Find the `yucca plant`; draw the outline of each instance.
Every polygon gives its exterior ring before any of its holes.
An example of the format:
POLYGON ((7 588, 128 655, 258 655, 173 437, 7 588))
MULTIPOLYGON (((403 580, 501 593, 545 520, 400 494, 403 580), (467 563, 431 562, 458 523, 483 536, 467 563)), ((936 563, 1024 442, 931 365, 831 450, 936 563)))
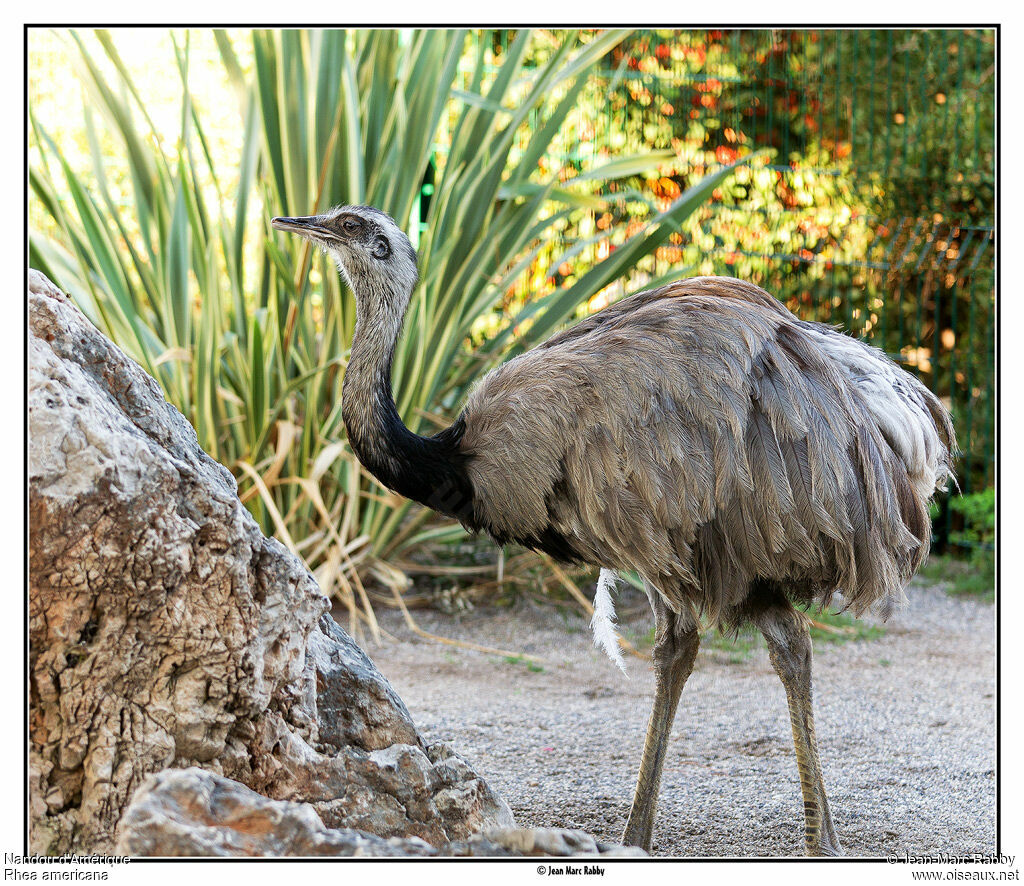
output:
POLYGON ((540 255, 547 237, 575 211, 604 204, 606 183, 670 159, 670 151, 615 158, 565 184, 537 172, 590 76, 625 33, 611 30, 590 36, 519 33, 499 58, 492 58, 490 41, 464 31, 315 31, 254 32, 252 73, 247 73, 226 33, 215 34, 245 132, 241 156, 225 162, 213 156, 202 119, 189 90, 189 36, 173 45, 182 88, 181 126, 173 152, 154 125, 109 33, 95 34, 117 77, 110 85, 75 33, 80 77, 90 96, 84 121, 95 163, 90 177, 73 170, 41 120, 31 115, 31 130, 40 159, 30 170, 31 191, 59 233, 54 241, 32 233, 31 261, 68 291, 93 321, 158 379, 169 398, 195 426, 201 444, 237 475, 242 496, 262 524, 308 562, 322 585, 373 625, 373 614, 362 581, 369 571, 393 584, 401 579, 386 560, 462 537, 458 526, 428 522, 429 512, 411 507, 367 478, 345 443, 340 411, 342 374, 354 324, 354 303, 335 271, 302 240, 281 238, 269 228, 270 216, 314 214, 336 203, 371 203, 403 222, 415 222, 425 179, 433 177, 433 193, 418 238, 421 280, 394 363, 399 408, 410 428, 426 431, 450 419, 476 375, 552 332, 589 299, 661 245, 731 171, 729 166, 699 182, 631 238, 616 230, 606 232, 618 247, 568 285, 529 302, 492 337, 470 349, 468 338, 540 255), (115 199, 100 157, 98 113, 123 150, 132 191, 127 207, 115 199), (530 65, 537 39, 545 42, 546 60, 530 65))

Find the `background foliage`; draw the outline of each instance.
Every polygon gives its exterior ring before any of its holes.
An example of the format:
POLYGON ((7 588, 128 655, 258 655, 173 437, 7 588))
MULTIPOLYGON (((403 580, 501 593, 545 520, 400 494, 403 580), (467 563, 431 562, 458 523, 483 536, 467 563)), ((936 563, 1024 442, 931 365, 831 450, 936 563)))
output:
MULTIPOLYGON (((695 273, 725 273, 759 282, 805 318, 839 323, 886 349, 951 404, 965 457, 958 475, 966 492, 992 484, 992 407, 994 34, 980 31, 888 32, 585 32, 433 31, 119 32, 30 32, 31 260, 71 294, 87 314, 152 373, 196 428, 202 445, 236 473, 243 499, 263 526, 307 559, 321 583, 372 629, 374 588, 405 589, 407 575, 438 576, 444 590, 460 572, 483 586, 529 584, 541 575, 535 555, 512 551, 507 562, 372 483, 350 453, 340 421, 340 386, 354 319, 353 301, 332 268, 302 242, 270 231, 271 215, 311 213, 337 202, 369 202, 409 222, 423 277, 395 363, 396 393, 406 423, 424 433, 451 419, 472 379, 511 353, 530 346, 563 323, 640 286, 695 273), (747 161, 760 147, 771 149, 770 163, 747 161)), ((966 532, 965 510, 941 502, 935 523, 941 542, 985 548, 993 542, 966 532)))

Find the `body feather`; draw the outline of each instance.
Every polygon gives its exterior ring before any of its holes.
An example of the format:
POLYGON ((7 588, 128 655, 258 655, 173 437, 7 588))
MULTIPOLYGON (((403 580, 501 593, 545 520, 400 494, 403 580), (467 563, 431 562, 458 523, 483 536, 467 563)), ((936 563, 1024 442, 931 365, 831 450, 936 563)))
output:
POLYGON ((677 613, 694 609, 715 620, 740 609, 753 582, 781 582, 797 598, 824 604, 837 589, 856 613, 876 604, 887 611, 904 599, 902 589, 928 550, 927 501, 948 476, 955 443, 947 412, 934 396, 881 352, 825 326, 800 321, 767 292, 735 279, 712 277, 687 280, 622 300, 489 374, 470 395, 464 414, 466 429, 461 445, 474 494, 474 524, 503 540, 535 541, 546 532, 567 542, 576 559, 617 570, 634 569, 655 586, 677 613))
POLYGON ((628 676, 619 643, 615 622, 615 613, 612 593, 615 588, 616 577, 613 571, 601 568, 594 601, 594 611, 591 622, 596 645, 603 650, 622 672, 628 676))

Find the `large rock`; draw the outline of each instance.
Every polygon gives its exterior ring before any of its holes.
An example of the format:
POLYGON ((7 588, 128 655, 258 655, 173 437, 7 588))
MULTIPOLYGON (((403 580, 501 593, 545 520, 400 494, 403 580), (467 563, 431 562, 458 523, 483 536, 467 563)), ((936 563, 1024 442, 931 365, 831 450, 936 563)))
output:
POLYGON ((559 829, 492 828, 438 848, 416 837, 386 839, 353 828, 328 828, 309 804, 269 800, 236 782, 193 767, 186 770, 171 770, 149 777, 140 788, 120 823, 117 853, 136 856, 486 856, 591 856, 646 855, 641 849, 598 842, 585 832, 559 829))
POLYGON ((414 837, 441 848, 483 829, 514 825, 508 808, 465 762, 444 745, 425 746, 405 707, 386 680, 327 612, 328 603, 301 562, 275 541, 264 537, 241 503, 231 474, 202 451, 191 426, 163 397, 155 381, 96 330, 45 277, 30 273, 30 750, 31 848, 33 852, 100 852, 113 850, 116 826, 135 791, 151 773, 192 766, 241 783, 268 799, 302 803, 304 822, 329 829, 354 827, 381 838, 414 837))

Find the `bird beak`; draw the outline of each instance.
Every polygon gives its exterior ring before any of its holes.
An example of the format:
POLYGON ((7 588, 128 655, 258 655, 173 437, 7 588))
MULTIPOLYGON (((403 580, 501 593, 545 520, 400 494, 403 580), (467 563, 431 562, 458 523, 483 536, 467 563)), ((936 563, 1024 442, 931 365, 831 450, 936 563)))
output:
POLYGON ((271 221, 272 227, 278 230, 293 232, 308 237, 318 237, 325 238, 333 236, 332 232, 322 226, 320 217, 274 217, 271 221))

